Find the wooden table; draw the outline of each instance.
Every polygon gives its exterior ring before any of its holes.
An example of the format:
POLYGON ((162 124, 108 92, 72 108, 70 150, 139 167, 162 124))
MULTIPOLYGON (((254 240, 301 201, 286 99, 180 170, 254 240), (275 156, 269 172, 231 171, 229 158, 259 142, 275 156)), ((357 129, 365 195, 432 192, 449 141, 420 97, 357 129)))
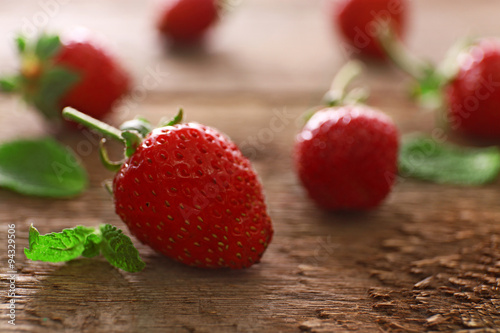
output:
MULTIPOLYGON (((138 113, 156 121, 184 106, 188 119, 211 125, 228 134, 251 159, 262 180, 276 235, 261 263, 243 271, 207 271, 182 266, 141 245, 137 245, 147 266, 143 273, 131 274, 112 268, 102 259, 79 259, 62 265, 27 261, 21 250, 27 246, 28 228, 32 222, 43 233, 77 225, 123 224, 113 212, 112 202, 100 182, 113 176, 99 164, 95 137, 78 134, 59 136, 60 140, 79 152, 90 173, 90 189, 72 200, 53 200, 25 197, 0 189, 0 260, 1 273, 7 273, 6 226, 15 223, 17 232, 16 327, 7 324, 7 274, 0 284, 2 298, 0 332, 314 332, 443 331, 498 332, 500 328, 500 182, 478 188, 433 185, 401 178, 386 202, 378 210, 363 214, 330 214, 320 211, 307 199, 292 169, 290 155, 294 137, 300 126, 300 115, 308 108, 317 104, 334 74, 346 60, 330 27, 323 0, 242 0, 213 33, 204 52, 190 55, 171 54, 160 46, 152 26, 158 1, 61 1, 0 1, 0 73, 11 72, 17 66, 10 37, 23 26, 25 32, 45 26, 51 31, 79 24, 99 32, 134 75, 137 89, 110 121, 117 123, 138 113), (156 84, 143 84, 155 72, 156 84)), ((438 61, 455 39, 465 34, 498 35, 500 3, 496 0, 412 0, 413 14, 407 44, 420 55, 438 61)), ((403 133, 432 130, 433 115, 422 112, 406 98, 405 76, 390 67, 370 65, 362 83, 372 88, 370 103, 391 115, 403 133)), ((40 117, 14 98, 0 95, 0 141, 49 134, 40 117)))

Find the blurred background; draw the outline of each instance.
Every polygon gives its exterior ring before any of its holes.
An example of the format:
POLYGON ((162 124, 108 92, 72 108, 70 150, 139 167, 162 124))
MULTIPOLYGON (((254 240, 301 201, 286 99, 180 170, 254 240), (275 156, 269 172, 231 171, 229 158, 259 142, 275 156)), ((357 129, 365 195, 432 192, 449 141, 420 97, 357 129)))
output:
MULTIPOLYGON (((12 40, 13 36, 19 32, 32 36, 44 30, 57 32, 72 27, 82 25, 101 35, 112 51, 120 57, 125 67, 133 73, 137 85, 146 73, 148 68, 158 68, 170 74, 151 90, 167 93, 182 91, 210 92, 218 93, 243 92, 269 94, 285 91, 309 92, 324 91, 337 69, 347 60, 338 36, 334 31, 329 6, 331 1, 321 0, 230 0, 231 9, 223 15, 221 22, 212 32, 206 42, 205 54, 177 56, 168 53, 159 41, 155 26, 162 0, 132 1, 64 0, 14 1, 1 0, 0 5, 1 12, 0 39, 0 72, 11 72, 17 67, 16 54, 12 40)), ((464 35, 493 36, 500 34, 500 24, 497 17, 500 5, 497 0, 454 0, 412 0, 410 20, 407 33, 407 45, 419 55, 436 61, 442 58, 452 43, 464 35)))
MULTIPOLYGON (((204 121, 211 125, 217 125, 209 115, 216 109, 218 114, 230 114, 236 112, 262 112, 264 117, 274 108, 292 107, 300 103, 305 108, 317 105, 337 70, 348 60, 346 49, 334 27, 330 8, 333 0, 227 0, 227 12, 222 14, 221 21, 209 33, 202 48, 193 52, 174 52, 161 41, 156 26, 164 1, 158 0, 136 1, 129 0, 117 1, 44 0, 16 2, 0 0, 0 73, 14 73, 19 66, 13 38, 19 33, 32 37, 43 31, 60 32, 83 25, 95 33, 133 76, 135 89, 115 114, 117 121, 125 120, 136 114, 145 114, 141 107, 149 101, 160 100, 171 105, 167 113, 171 115, 178 106, 198 109, 203 104, 208 111, 197 121, 204 121), (212 103, 215 96, 221 101, 235 99, 234 103, 212 103)), ((407 46, 418 55, 433 61, 441 60, 450 46, 462 36, 494 36, 500 34, 500 25, 497 18, 500 2, 493 0, 470 1, 466 0, 412 0, 406 39, 407 46)), ((371 104, 386 109, 391 107, 391 99, 379 99, 379 92, 395 91, 391 87, 400 87, 402 99, 406 97, 404 87, 399 85, 407 77, 381 63, 372 63, 364 81, 373 90, 371 104)), ((16 112, 0 114, 0 123, 12 122, 12 117, 19 117, 32 132, 43 131, 38 116, 15 97, 0 96, 0 101, 5 108, 16 112)), ((7 128, 0 130, 0 139, 16 135, 7 128)), ((153 111, 153 122, 167 111, 160 107, 153 111)), ((406 126, 403 118, 398 125, 406 126)))

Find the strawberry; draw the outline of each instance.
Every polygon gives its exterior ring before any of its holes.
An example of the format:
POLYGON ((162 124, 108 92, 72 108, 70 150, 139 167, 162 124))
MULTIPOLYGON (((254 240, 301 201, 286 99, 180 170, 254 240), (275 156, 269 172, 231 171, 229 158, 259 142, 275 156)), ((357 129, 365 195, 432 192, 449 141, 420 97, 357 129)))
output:
POLYGON ((409 8, 407 0, 340 0, 333 5, 332 10, 332 15, 334 24, 348 46, 348 52, 378 59, 386 59, 385 53, 378 42, 376 35, 380 26, 389 23, 396 35, 401 39, 404 35, 409 8))
POLYGON ((158 23, 158 29, 161 34, 175 43, 192 43, 200 40, 206 33, 218 20, 218 5, 217 0, 174 0, 168 2, 163 10, 158 23))
POLYGON ((356 104, 345 90, 348 83, 356 74, 358 65, 350 62, 339 74, 336 81, 344 86, 334 83, 332 89, 326 96, 327 107, 315 112, 297 136, 294 151, 295 166, 299 177, 310 197, 322 208, 329 210, 368 210, 377 207, 389 193, 393 185, 397 169, 397 161, 399 142, 398 131, 390 118, 381 112, 364 105, 356 104))
POLYGON ((21 37, 17 40, 21 57, 21 67, 19 75, 1 82, 4 90, 20 92, 27 102, 35 106, 47 119, 58 121, 63 107, 68 106, 77 107, 85 113, 97 118, 102 118, 111 112, 114 104, 130 90, 131 81, 128 75, 102 47, 91 40, 85 31, 77 30, 62 41, 58 36, 43 35, 32 45, 27 45, 26 41, 21 37))
POLYGON ((295 149, 295 161, 298 174, 309 195, 320 207, 330 210, 365 210, 377 207, 391 190, 397 169, 398 131, 390 118, 381 112, 365 106, 343 106, 332 108, 326 108, 315 113, 297 137, 295 149))
POLYGON ((452 126, 463 133, 477 137, 489 139, 500 139, 500 43, 500 39, 491 38, 480 41, 458 57, 458 72, 454 78, 444 89, 445 96, 448 107, 449 120, 452 126))
POLYGON ((500 140, 500 112, 498 108, 500 101, 500 38, 486 38, 478 40, 464 39, 459 41, 450 50, 447 57, 439 64, 435 65, 417 58, 404 48, 388 29, 380 33, 380 39, 387 53, 396 65, 406 72, 416 80, 416 86, 414 94, 423 106, 445 112, 447 122, 450 128, 466 135, 481 139, 492 140, 500 140))
POLYGON ((122 126, 123 132, 110 128, 68 107, 63 113, 70 119, 84 123, 126 143, 127 159, 121 164, 113 164, 107 161, 107 154, 102 150, 103 160, 108 167, 118 171, 114 178, 112 188, 116 212, 128 227, 131 233, 158 252, 187 265, 205 268, 245 268, 259 262, 273 235, 273 228, 267 212, 261 185, 248 159, 244 157, 235 144, 215 129, 195 123, 179 124, 182 114, 165 126, 149 131, 149 124, 142 120, 128 122, 122 126))

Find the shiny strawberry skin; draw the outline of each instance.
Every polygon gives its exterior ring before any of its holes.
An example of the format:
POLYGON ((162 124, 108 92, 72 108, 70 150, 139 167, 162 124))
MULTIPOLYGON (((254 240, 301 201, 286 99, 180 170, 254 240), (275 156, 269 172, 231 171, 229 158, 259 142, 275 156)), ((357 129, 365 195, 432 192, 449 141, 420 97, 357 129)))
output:
POLYGON ((235 144, 214 129, 197 124, 191 123, 156 129, 148 135, 136 151, 125 163, 115 177, 113 184, 116 212, 127 225, 131 233, 158 252, 185 264, 203 268, 246 268, 259 261, 273 236, 273 230, 270 218, 267 214, 261 185, 247 158, 243 156, 235 144))
POLYGON ((55 56, 53 60, 56 65, 61 66, 76 72, 80 75, 79 81, 66 92, 62 97, 59 103, 61 108, 68 106, 73 107, 95 118, 101 119, 111 112, 115 103, 131 89, 131 81, 128 75, 105 50, 89 41, 81 40, 70 40, 63 43, 61 48, 55 56))
POLYGON ((175 0, 169 2, 163 11, 158 24, 158 28, 161 34, 175 42, 182 43, 186 43, 193 42, 202 38, 208 30, 218 19, 218 10, 216 0, 175 0))
POLYGON ((316 202, 318 206, 327 210, 368 210, 377 207, 389 193, 393 185, 397 169, 397 160, 399 141, 399 134, 392 120, 384 114, 364 106, 345 106, 324 109, 314 114, 297 137, 294 154, 296 169, 301 181, 311 198, 316 202))
POLYGON ((474 46, 470 50, 459 57, 459 72, 455 78, 445 89, 446 100, 449 108, 449 120, 452 128, 471 136, 487 139, 500 139, 500 39, 484 39, 474 46))
POLYGON ((402 38, 406 29, 406 24, 409 8, 408 0, 340 0, 333 5, 332 10, 332 15, 334 24, 343 37, 344 41, 352 47, 354 54, 357 54, 379 59, 386 59, 387 57, 376 37, 376 28, 381 25, 377 21, 377 16, 382 20, 390 19, 392 29, 397 37, 402 38))

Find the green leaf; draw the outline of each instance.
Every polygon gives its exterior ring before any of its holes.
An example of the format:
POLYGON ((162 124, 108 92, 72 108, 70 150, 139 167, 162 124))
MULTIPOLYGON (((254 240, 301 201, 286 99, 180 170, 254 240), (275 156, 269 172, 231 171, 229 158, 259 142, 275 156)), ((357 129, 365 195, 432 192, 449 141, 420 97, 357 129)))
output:
POLYGON ((32 103, 49 119, 59 118, 63 106, 60 104, 62 96, 66 93, 80 80, 80 74, 64 67, 56 66, 44 71, 40 79, 39 88, 35 95, 32 98, 32 103))
POLYGON ((51 57, 55 55, 62 45, 59 36, 52 35, 48 35, 43 34, 39 38, 35 46, 35 55, 39 58, 43 60, 49 59, 51 57))
POLYGON ((399 163, 400 175, 443 184, 468 185, 481 185, 494 181, 500 172, 500 151, 497 147, 481 148, 464 148, 447 144, 439 143, 431 138, 419 136, 404 141, 400 150, 399 163))
POLYGON ((159 127, 172 126, 173 126, 182 122, 183 118, 183 113, 184 113, 182 108, 181 107, 175 117, 171 120, 165 121, 162 120, 159 127))
POLYGON ((94 233, 94 228, 88 228, 80 226, 70 229, 65 229, 59 233, 51 233, 44 235, 40 235, 37 229, 31 224, 29 234, 29 249, 25 248, 24 251, 27 258, 33 260, 56 262, 68 261, 78 257, 85 251, 85 242, 88 235, 94 233))
POLYGON ((21 140, 9 142, 0 145, 0 186, 26 195, 30 195, 46 197, 68 197, 77 195, 84 191, 88 183, 86 172, 77 161, 75 155, 69 150, 50 138, 35 140, 21 140))
POLYGON ((19 77, 17 76, 13 76, 9 77, 6 77, 0 78, 0 90, 4 92, 11 92, 16 91, 19 87, 19 77))
POLYGON ((82 252, 82 256, 89 258, 95 257, 96 256, 100 254, 100 244, 102 240, 98 235, 94 234, 90 234, 86 239, 84 246, 84 251, 82 252))
POLYGON ((29 248, 24 249, 25 254, 28 259, 50 262, 60 262, 73 260, 81 256, 89 258, 95 257, 101 252, 111 265, 129 272, 136 272, 140 271, 145 267, 145 263, 140 259, 139 254, 129 237, 123 234, 121 230, 111 225, 108 224, 100 226, 99 230, 94 229, 81 226, 69 229, 65 229, 58 233, 51 233, 44 235, 40 235, 37 229, 32 224, 29 233, 29 248))
POLYGON ((24 36, 18 36, 15 40, 16 44, 19 54, 23 54, 25 52, 27 44, 27 42, 24 36))
POLYGON ((100 229, 103 240, 101 244, 101 251, 105 258, 114 266, 128 272, 136 272, 140 271, 145 267, 145 263, 141 259, 137 250, 128 236, 124 235, 121 230, 111 225, 107 224, 101 226, 100 229))

